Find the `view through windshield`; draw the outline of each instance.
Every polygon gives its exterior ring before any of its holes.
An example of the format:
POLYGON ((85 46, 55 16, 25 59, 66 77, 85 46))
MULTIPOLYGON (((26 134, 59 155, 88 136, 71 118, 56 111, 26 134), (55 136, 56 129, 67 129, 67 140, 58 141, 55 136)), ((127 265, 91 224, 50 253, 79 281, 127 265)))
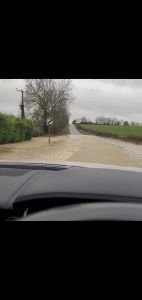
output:
POLYGON ((142 109, 142 80, 138 79, 37 79, 0 79, 0 161, 47 161, 95 163, 131 167, 142 167, 142 117, 141 113, 142 109))

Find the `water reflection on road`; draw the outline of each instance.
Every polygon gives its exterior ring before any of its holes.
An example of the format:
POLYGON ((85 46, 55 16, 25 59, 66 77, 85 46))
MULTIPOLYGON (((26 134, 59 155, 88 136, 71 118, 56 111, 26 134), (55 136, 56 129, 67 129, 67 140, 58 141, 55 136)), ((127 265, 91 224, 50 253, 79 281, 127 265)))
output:
MULTIPOLYGON (((113 155, 114 151, 116 152, 117 156, 116 162, 118 163, 118 164, 122 162, 122 157, 120 157, 120 153, 130 158, 130 160, 136 161, 137 163, 141 165, 142 163, 142 145, 140 145, 116 139, 110 138, 105 138, 97 136, 87 135, 83 136, 75 127, 76 126, 72 124, 69 128, 70 128, 70 139, 73 140, 81 140, 83 145, 83 142, 88 143, 88 147, 91 147, 91 149, 96 143, 96 147, 93 149, 96 150, 97 145, 100 141, 99 147, 100 145, 100 159, 99 156, 99 152, 98 154, 98 158, 96 156, 94 152, 94 154, 97 159, 101 160, 102 154, 104 158, 105 157, 105 153, 107 157, 113 155), (106 145, 110 146, 109 149, 106 145), (90 146, 92 142, 92 147, 90 146), (102 146, 103 148, 103 153, 102 150, 102 146), (90 144, 90 139, 91 141, 91 143, 90 144), (112 144, 113 148, 111 146, 112 144), (105 152, 109 151, 108 152, 108 153, 105 152)), ((89 152, 86 146, 85 148, 87 149, 84 149, 86 153, 84 153, 83 157, 84 159, 84 154, 87 160, 89 157, 89 152), (88 156, 87 154, 88 151, 88 156)), ((75 159, 79 158, 79 153, 80 153, 81 156, 81 152, 80 151, 77 156, 72 157, 72 159, 75 158, 75 159)), ((92 153, 90 153, 90 156, 92 156, 92 153)), ((124 159, 123 162, 124 164, 124 159)))
MULTIPOLYGON (((142 145, 134 144, 135 143, 125 142, 120 140, 108 138, 107 139, 105 138, 106 141, 121 148, 122 150, 127 152, 132 158, 136 158, 139 162, 142 162, 142 145)), ((102 137, 101 139, 103 139, 102 137)))

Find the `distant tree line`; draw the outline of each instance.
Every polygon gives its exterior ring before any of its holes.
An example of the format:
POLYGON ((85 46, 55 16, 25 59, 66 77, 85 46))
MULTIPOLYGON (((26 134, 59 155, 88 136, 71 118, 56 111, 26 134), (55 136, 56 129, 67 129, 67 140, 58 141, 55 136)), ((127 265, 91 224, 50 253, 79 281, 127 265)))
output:
POLYGON ((126 120, 118 120, 117 118, 113 118, 109 117, 100 116, 96 118, 95 122, 94 122, 90 120, 85 117, 83 117, 77 120, 73 120, 72 124, 73 123, 74 124, 78 123, 83 124, 87 124, 102 125, 106 125, 123 126, 141 126, 142 124, 133 121, 129 122, 126 120))

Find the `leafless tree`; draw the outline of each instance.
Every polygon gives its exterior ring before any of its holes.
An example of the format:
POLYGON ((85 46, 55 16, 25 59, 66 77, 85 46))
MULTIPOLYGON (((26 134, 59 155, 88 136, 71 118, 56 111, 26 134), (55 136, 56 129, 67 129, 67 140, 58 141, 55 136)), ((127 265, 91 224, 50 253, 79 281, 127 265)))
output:
POLYGON ((129 123, 126 119, 124 122, 124 126, 128 126, 129 124, 129 123))
POLYGON ((116 118, 113 118, 101 116, 99 117, 97 117, 96 120, 96 124, 103 125, 120 125, 120 121, 116 118))
POLYGON ((105 121, 105 117, 103 116, 99 116, 101 117, 97 117, 96 120, 96 124, 101 125, 102 123, 103 125, 105 121))
POLYGON ((87 123, 87 118, 86 117, 82 117, 80 120, 81 123, 87 123))
POLYGON ((49 116, 54 118, 54 127, 56 127, 56 122, 58 123, 58 127, 60 122, 57 122, 58 117, 63 118, 67 121, 68 112, 68 108, 70 103, 73 99, 72 94, 72 87, 71 80, 67 79, 27 79, 25 80, 26 84, 26 89, 24 103, 25 101, 25 106, 27 111, 37 123, 41 124, 42 123, 44 127, 44 128, 46 132, 46 121, 49 116))

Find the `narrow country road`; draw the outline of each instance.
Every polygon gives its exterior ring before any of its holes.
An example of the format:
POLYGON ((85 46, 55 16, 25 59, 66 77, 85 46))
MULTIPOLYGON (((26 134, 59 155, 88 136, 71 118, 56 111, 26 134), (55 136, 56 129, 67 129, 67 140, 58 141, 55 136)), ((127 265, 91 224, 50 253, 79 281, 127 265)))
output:
POLYGON ((113 139, 109 139, 91 135, 83 135, 77 130, 73 124, 69 125, 70 134, 66 135, 58 136, 51 136, 51 144, 48 143, 48 137, 38 137, 34 138, 30 141, 26 141, 18 143, 8 144, 4 145, 0 145, 0 160, 7 160, 11 161, 26 160, 33 161, 37 160, 44 161, 56 160, 63 161, 86 162, 123 166, 138 167, 142 168, 142 145, 137 145, 113 139))
POLYGON ((120 140, 115 139, 111 139, 90 135, 84 135, 79 132, 76 128, 75 125, 71 124, 70 127, 71 139, 75 138, 75 135, 81 142, 81 144, 78 151, 75 152, 68 160, 72 161, 91 162, 106 164, 118 165, 138 167, 142 167, 142 145, 138 145, 127 142, 124 142, 120 140))
POLYGON ((80 132, 76 129, 75 125, 71 124, 70 123, 69 128, 70 134, 74 134, 77 135, 75 134, 80 135, 80 132))

